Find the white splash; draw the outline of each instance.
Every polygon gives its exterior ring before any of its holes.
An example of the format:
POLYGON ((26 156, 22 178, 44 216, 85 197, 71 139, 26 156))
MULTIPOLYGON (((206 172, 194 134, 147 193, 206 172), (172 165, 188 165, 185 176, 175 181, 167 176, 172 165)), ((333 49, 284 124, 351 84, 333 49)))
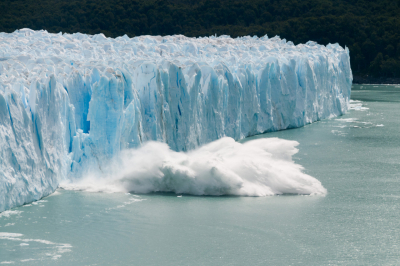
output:
POLYGON ((103 172, 90 173, 84 178, 74 182, 68 181, 61 184, 62 188, 72 190, 81 190, 95 192, 132 192, 139 193, 162 192, 173 192, 178 194, 209 195, 266 196, 280 194, 291 194, 324 195, 327 191, 318 180, 302 172, 303 167, 293 162, 291 157, 299 151, 295 148, 299 142, 273 138, 265 138, 249 141, 243 144, 236 142, 231 138, 226 137, 208 144, 189 152, 176 152, 171 150, 166 143, 150 142, 137 149, 126 150, 109 165, 103 168, 103 172))

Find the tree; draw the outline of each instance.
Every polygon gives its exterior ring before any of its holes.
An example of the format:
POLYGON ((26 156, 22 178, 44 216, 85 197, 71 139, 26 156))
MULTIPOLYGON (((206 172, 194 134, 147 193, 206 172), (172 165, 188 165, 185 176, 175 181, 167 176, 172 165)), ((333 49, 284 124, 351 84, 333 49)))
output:
POLYGON ((371 61, 370 68, 370 72, 373 76, 378 77, 381 75, 381 66, 383 61, 383 57, 382 53, 378 53, 378 54, 372 62, 371 61))

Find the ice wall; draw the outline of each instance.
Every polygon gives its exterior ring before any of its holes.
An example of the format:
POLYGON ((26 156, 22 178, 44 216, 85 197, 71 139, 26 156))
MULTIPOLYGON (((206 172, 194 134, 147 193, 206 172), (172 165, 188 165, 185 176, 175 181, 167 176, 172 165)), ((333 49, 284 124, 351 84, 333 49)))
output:
POLYGON ((227 36, 198 38, 189 38, 182 36, 151 36, 107 38, 103 35, 65 34, 51 34, 47 32, 22 29, 10 34, 0 33, 0 211, 43 197, 54 191, 61 179, 77 179, 89 172, 102 172, 102 165, 123 150, 140 146, 144 141, 155 140, 165 142, 175 151, 186 151, 225 136, 239 139, 260 133, 298 127, 322 119, 343 114, 348 108, 352 79, 348 50, 336 45, 321 46, 313 42, 296 46, 277 37, 245 37, 233 39, 227 36))

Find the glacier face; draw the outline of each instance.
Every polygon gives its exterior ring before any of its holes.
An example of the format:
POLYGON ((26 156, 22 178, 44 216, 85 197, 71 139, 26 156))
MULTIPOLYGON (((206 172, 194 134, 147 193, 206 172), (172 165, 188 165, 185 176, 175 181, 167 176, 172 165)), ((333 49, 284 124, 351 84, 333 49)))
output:
POLYGON ((65 34, 51 34, 47 32, 22 29, 10 34, 0 32, 0 211, 38 199, 54 191, 61 179, 78 179, 89 172, 101 172, 103 164, 125 149, 135 148, 150 140, 165 142, 175 151, 187 151, 225 136, 237 139, 265 132, 300 127, 318 120, 343 114, 348 108, 352 81, 348 50, 336 45, 321 46, 313 42, 296 46, 277 37, 245 37, 233 39, 227 36, 198 38, 189 38, 182 36, 151 36, 107 38, 103 35, 65 34))

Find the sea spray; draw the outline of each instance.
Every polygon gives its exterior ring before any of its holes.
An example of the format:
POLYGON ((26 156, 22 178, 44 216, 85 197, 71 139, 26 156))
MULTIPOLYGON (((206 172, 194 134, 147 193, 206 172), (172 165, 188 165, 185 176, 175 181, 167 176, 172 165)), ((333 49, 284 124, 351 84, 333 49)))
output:
POLYGON ((327 191, 318 180, 302 172, 303 167, 292 160, 292 156, 298 152, 297 146, 299 142, 275 138, 265 138, 249 141, 243 144, 236 142, 231 138, 225 137, 189 152, 177 152, 170 149, 167 144, 159 142, 149 142, 137 149, 130 149, 124 151, 108 165, 104 166, 102 171, 88 172, 83 179, 61 183, 61 188, 72 190, 79 190, 95 192, 129 192, 140 193, 163 192, 173 192, 178 194, 207 195, 265 196, 281 194, 291 194, 324 195, 327 191))

